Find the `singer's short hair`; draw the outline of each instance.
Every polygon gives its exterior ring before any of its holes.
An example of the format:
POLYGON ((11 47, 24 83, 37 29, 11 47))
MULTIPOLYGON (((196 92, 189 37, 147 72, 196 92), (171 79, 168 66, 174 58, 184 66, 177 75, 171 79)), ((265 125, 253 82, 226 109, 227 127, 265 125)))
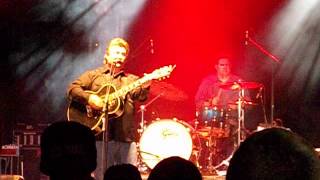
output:
POLYGON ((128 42, 121 38, 117 37, 118 38, 113 38, 109 43, 108 47, 106 49, 106 54, 108 54, 109 50, 109 48, 113 46, 117 46, 122 47, 126 49, 126 57, 129 53, 129 46, 128 42))

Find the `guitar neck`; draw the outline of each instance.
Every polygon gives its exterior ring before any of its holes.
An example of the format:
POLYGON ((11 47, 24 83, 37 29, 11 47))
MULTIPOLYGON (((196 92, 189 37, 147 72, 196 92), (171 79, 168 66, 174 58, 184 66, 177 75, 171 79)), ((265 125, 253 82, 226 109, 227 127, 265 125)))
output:
POLYGON ((123 87, 115 92, 111 94, 110 93, 110 98, 113 99, 117 97, 121 97, 126 95, 127 93, 136 88, 140 86, 146 82, 150 80, 147 75, 143 77, 130 84, 127 86, 123 87))

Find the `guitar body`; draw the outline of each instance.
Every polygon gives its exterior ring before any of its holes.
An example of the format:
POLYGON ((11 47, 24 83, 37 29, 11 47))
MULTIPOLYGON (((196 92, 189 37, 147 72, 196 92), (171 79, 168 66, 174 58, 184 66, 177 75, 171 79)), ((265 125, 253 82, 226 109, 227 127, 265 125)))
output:
MULTIPOLYGON (((67 113, 68 119, 68 121, 75 121, 80 123, 90 128, 96 133, 94 134, 98 134, 103 131, 102 130, 102 121, 105 116, 103 115, 105 115, 102 111, 93 109, 88 105, 84 105, 80 103, 75 101, 71 101, 69 105, 67 113)), ((116 88, 112 85, 111 84, 107 84, 103 86, 96 92, 90 91, 85 91, 88 92, 88 93, 98 95, 100 98, 105 99, 105 95, 109 87, 108 113, 108 118, 111 119, 116 118, 122 115, 123 113, 123 102, 121 98, 122 97, 118 97, 114 96, 114 92, 116 92, 116 88)))
MULTIPOLYGON (((127 93, 134 89, 151 80, 156 79, 165 79, 163 78, 168 77, 175 67, 176 66, 169 65, 155 70, 151 74, 146 74, 141 78, 132 83, 127 86, 121 88, 121 89, 117 90, 115 86, 111 84, 107 84, 103 86, 96 92, 92 91, 85 91, 85 92, 99 96, 101 99, 105 100, 106 92, 109 92, 108 101, 107 99, 108 104, 107 109, 108 115, 108 119, 111 119, 119 117, 123 114, 123 99, 127 93)), ((68 121, 75 121, 80 123, 89 127, 97 134, 103 131, 101 126, 105 116, 104 112, 99 110, 95 110, 88 105, 84 105, 75 101, 71 101, 69 105, 67 113, 68 121)))

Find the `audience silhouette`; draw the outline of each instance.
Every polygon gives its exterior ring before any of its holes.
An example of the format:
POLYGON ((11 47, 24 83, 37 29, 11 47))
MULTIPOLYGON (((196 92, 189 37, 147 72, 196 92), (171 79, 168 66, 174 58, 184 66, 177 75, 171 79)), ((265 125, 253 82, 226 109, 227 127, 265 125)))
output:
POLYGON ((270 128, 255 133, 250 136, 243 142, 241 144, 234 154, 230 162, 227 172, 226 180, 291 180, 295 179, 306 180, 320 180, 320 165, 318 157, 313 148, 306 140, 294 133, 288 130, 280 128, 270 128))
POLYGON ((115 165, 108 168, 105 173, 104 176, 104 180, 140 180, 142 179, 139 171, 137 167, 131 164, 118 164, 120 165, 115 165))
POLYGON ((97 155, 95 143, 95 137, 92 131, 87 127, 76 122, 70 122, 65 121, 54 123, 44 130, 42 134, 41 141, 41 150, 40 171, 49 176, 51 180, 91 180, 95 179, 91 177, 91 173, 95 170, 96 166, 96 161, 97 155))
POLYGON ((148 180, 183 180, 201 180, 202 178, 201 174, 197 167, 190 161, 183 159, 184 158, 173 156, 175 157, 170 157, 162 160, 152 169, 150 174, 148 178, 148 180))
MULTIPOLYGON (((249 136, 238 148, 231 159, 227 172, 226 180, 238 180, 242 179, 249 180, 290 180, 294 179, 315 180, 320 180, 320 161, 313 147, 304 139, 291 131, 281 128, 270 128, 255 133, 249 136)), ((43 173, 49 176, 51 180, 93 180, 91 173, 95 170, 97 154, 95 143, 95 136, 89 128, 76 122, 70 122, 64 121, 54 123, 44 130, 41 139, 41 155, 40 168, 43 173)), ((179 157, 169 157, 159 162, 151 171, 148 180, 175 180, 179 179, 190 180, 201 180, 202 178, 200 171, 192 162, 179 157)), ((104 176, 104 180, 140 180, 142 179, 137 167, 130 164, 114 165, 107 169, 104 176)))

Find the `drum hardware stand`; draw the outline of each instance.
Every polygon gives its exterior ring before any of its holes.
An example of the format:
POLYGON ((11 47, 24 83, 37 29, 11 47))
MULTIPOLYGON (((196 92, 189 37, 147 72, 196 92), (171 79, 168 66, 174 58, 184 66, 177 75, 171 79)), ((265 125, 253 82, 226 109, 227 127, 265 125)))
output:
MULTIPOLYGON (((224 165, 227 166, 229 166, 229 163, 233 155, 231 154, 228 158, 224 160, 219 164, 214 167, 216 169, 217 169, 224 165)), ((216 171, 219 176, 226 175, 226 171, 225 173, 221 173, 224 171, 216 171)))
MULTIPOLYGON (((195 159, 195 163, 198 168, 201 169, 202 167, 200 165, 199 161, 200 155, 202 150, 201 145, 199 145, 200 147, 201 148, 196 150, 192 149, 192 155, 194 155, 195 159)), ((195 115, 196 117, 194 123, 194 132, 197 133, 197 131, 199 123, 198 119, 199 117, 199 112, 197 111, 196 110, 195 115)), ((202 143, 200 142, 199 142, 200 144, 202 143)))
POLYGON ((207 145, 209 149, 208 164, 207 168, 208 168, 210 174, 216 174, 216 169, 213 165, 214 156, 215 158, 217 155, 217 144, 216 139, 212 139, 212 137, 209 137, 209 141, 208 139, 207 145))
POLYGON ((199 117, 199 113, 197 110, 195 114, 196 118, 195 120, 194 127, 195 131, 197 131, 199 123, 198 119, 199 117))
POLYGON ((140 138, 142 134, 145 129, 146 125, 145 118, 144 119, 144 114, 146 110, 146 108, 150 105, 156 100, 161 97, 164 93, 165 92, 163 92, 159 94, 152 99, 147 103, 145 105, 141 105, 139 110, 137 111, 138 113, 141 112, 141 120, 140 120, 138 132, 140 136, 140 138))
MULTIPOLYGON (((147 107, 151 104, 161 96, 165 93, 162 92, 156 96, 147 103, 145 105, 141 105, 139 111, 138 109, 138 113, 141 112, 141 119, 139 124, 139 128, 137 129, 139 136, 140 139, 146 127, 145 117, 144 116, 146 111, 146 107, 147 107)), ((136 143, 137 149, 137 154, 138 152, 137 159, 137 166, 140 172, 142 172, 146 173, 148 171, 148 167, 147 166, 142 160, 141 152, 142 153, 144 153, 140 151, 140 146, 139 142, 136 143)))
POLYGON ((136 147, 137 145, 137 167, 139 171, 139 172, 143 173, 147 173, 149 169, 148 168, 146 164, 142 161, 142 158, 141 153, 144 153, 140 151, 140 145, 137 141, 136 147))
POLYGON ((237 139, 237 147, 239 147, 241 142, 244 140, 244 134, 242 132, 245 127, 244 126, 244 90, 241 86, 240 84, 239 94, 238 103, 238 122, 237 139))
POLYGON ((213 163, 214 157, 218 156, 217 155, 217 142, 215 137, 212 137, 213 131, 214 123, 218 122, 219 124, 216 114, 211 120, 210 124, 209 139, 207 139, 206 146, 207 146, 209 151, 209 155, 207 159, 208 161, 207 170, 208 170, 210 174, 217 174, 217 170, 216 169, 214 165, 213 167, 213 163))
POLYGON ((141 120, 139 124, 138 133, 139 133, 139 137, 141 137, 144 130, 145 130, 145 126, 144 113, 146 111, 146 107, 145 105, 141 105, 140 108, 141 116, 141 120))
POLYGON ((198 168, 199 169, 203 168, 201 167, 199 162, 200 154, 201 150, 202 152, 201 146, 200 149, 196 150, 192 150, 192 153, 191 158, 193 154, 194 158, 195 156, 195 164, 198 168))

